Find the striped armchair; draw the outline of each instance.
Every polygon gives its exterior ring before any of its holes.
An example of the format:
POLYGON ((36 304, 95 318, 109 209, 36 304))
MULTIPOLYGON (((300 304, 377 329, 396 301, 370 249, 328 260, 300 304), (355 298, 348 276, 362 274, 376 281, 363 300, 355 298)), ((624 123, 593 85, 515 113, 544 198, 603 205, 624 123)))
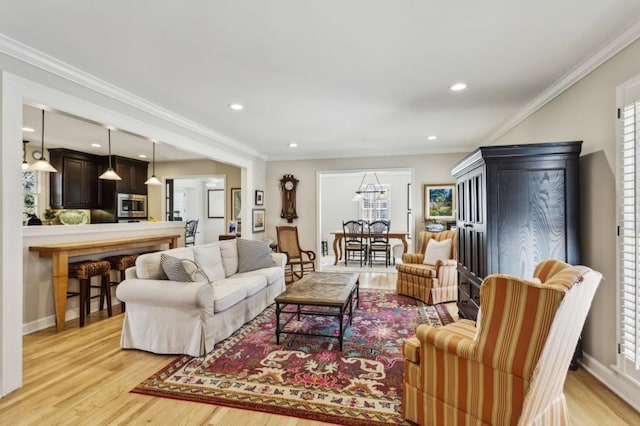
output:
POLYGON ((398 294, 406 295, 420 300, 428 304, 435 304, 457 300, 458 290, 456 251, 457 251, 457 232, 452 230, 435 233, 424 231, 420 233, 420 248, 418 253, 407 253, 402 256, 402 264, 396 264, 397 276, 396 288, 398 294), (451 252, 448 260, 439 261, 434 265, 423 264, 426 248, 430 239, 440 242, 447 239, 451 239, 451 252))
POLYGON ((597 287, 601 279, 601 274, 583 266, 572 266, 556 260, 547 260, 537 266, 533 275, 542 283, 499 274, 486 277, 480 291, 482 313, 479 326, 468 320, 461 320, 440 328, 420 325, 414 338, 405 340, 403 347, 405 362, 402 411, 405 418, 420 425, 508 425, 512 424, 561 425, 569 424, 563 387, 570 361, 597 287))

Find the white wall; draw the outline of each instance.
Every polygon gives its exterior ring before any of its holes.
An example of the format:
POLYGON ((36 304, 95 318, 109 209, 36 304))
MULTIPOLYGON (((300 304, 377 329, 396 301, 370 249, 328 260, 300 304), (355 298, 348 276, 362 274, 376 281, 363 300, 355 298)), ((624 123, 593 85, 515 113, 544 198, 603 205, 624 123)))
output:
MULTIPOLYGON (((319 254, 320 248, 319 221, 318 217, 319 207, 318 181, 317 172, 338 171, 407 169, 414 169, 413 196, 414 238, 423 227, 423 185, 427 183, 440 183, 455 182, 450 172, 453 166, 468 153, 457 154, 423 155, 329 159, 294 161, 271 161, 267 163, 265 191, 265 196, 268 201, 266 238, 276 240, 275 225, 286 224, 286 220, 280 218, 281 201, 279 181, 284 174, 293 174, 299 181, 297 195, 297 211, 299 218, 292 223, 297 226, 301 247, 312 248, 319 254)), ((332 246, 332 239, 328 239, 329 245, 332 246)))
MULTIPOLYGON (((600 378, 619 391, 625 385, 610 366, 617 363, 617 327, 616 308, 618 301, 616 293, 618 285, 616 266, 616 202, 618 198, 616 180, 616 87, 640 73, 640 41, 636 41, 531 116, 493 144, 500 145, 552 141, 584 140, 581 161, 580 159, 582 263, 600 271, 604 277, 596 294, 584 332, 585 365, 600 378)), ((634 395, 637 409, 640 403, 634 395)))

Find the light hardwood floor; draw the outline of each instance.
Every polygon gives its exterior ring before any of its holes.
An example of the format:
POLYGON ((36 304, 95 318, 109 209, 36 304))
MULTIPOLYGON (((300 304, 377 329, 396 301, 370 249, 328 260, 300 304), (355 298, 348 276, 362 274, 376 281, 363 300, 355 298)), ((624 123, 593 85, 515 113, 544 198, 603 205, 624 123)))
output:
MULTIPOLYGON (((303 426, 320 425, 325 423, 198 403, 153 397, 129 393, 131 389, 173 360, 175 356, 157 355, 135 350, 120 350, 119 341, 123 315, 105 318, 103 313, 94 313, 83 329, 79 329, 77 320, 67 322, 67 330, 59 333, 52 328, 24 336, 24 386, 0 400, 0 425, 41 425, 64 424, 97 425, 125 424, 192 425, 206 424, 217 425, 272 425, 303 426)), ((624 402, 582 369, 569 373, 565 387, 572 425, 640 425, 640 414, 624 402)), ((361 274, 362 288, 393 288, 396 275, 380 274, 361 274)))

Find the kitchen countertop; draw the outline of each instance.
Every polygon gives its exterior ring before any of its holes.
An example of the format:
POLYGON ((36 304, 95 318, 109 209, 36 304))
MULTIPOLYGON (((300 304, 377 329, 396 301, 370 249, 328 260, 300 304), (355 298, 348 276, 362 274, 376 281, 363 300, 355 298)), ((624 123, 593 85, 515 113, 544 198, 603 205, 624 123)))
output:
POLYGON ((163 221, 153 222, 147 221, 142 222, 107 223, 72 225, 53 225, 31 226, 23 226, 23 237, 37 236, 62 235, 72 234, 76 235, 80 234, 99 233, 114 231, 115 232, 120 232, 129 230, 134 231, 148 230, 149 231, 155 230, 162 231, 169 229, 184 228, 186 222, 176 221, 171 222, 163 221))

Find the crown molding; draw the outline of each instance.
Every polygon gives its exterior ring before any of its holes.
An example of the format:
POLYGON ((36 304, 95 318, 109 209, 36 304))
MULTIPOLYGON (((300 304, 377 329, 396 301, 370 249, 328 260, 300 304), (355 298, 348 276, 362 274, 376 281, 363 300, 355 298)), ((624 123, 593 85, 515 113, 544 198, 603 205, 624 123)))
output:
POLYGON ((487 138, 483 144, 490 145, 555 98, 635 41, 640 37, 640 20, 638 20, 607 44, 584 61, 576 66, 560 78, 548 88, 528 103, 511 118, 487 138))
POLYGON ((57 59, 56 58, 0 33, 0 52, 45 71, 144 112, 217 142, 235 150, 265 160, 267 156, 229 137, 197 123, 123 89, 116 86, 57 59))

